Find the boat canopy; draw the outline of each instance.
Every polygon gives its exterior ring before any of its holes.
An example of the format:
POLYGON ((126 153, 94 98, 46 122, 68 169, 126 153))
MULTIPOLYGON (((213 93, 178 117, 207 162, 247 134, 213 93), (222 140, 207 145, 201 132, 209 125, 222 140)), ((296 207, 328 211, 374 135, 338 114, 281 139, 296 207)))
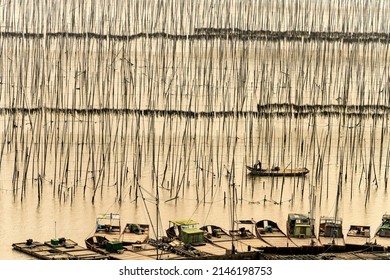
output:
POLYGON ((309 225, 310 224, 310 220, 308 216, 303 214, 300 214, 292 213, 288 215, 288 222, 295 222, 292 224, 305 224, 309 225))
POLYGON ((104 213, 106 214, 99 214, 97 217, 96 221, 98 225, 106 225, 119 226, 120 224, 120 214, 108 213, 104 213))
POLYGON ((176 220, 170 221, 177 229, 175 230, 178 230, 178 236, 180 240, 186 244, 204 244, 204 231, 199 229, 197 226, 198 224, 199 223, 191 219, 180 219, 176 220))
POLYGON ((257 223, 252 219, 248 219, 246 220, 235 220, 234 222, 237 224, 241 224, 252 225, 257 223))
POLYGON ((380 236, 381 237, 390 237, 390 214, 384 214, 382 217, 382 223, 379 228, 376 235, 380 236))
POLYGON ((179 219, 171 221, 171 223, 177 226, 182 226, 197 225, 198 223, 198 222, 191 219, 179 219))
POLYGON ((342 220, 341 218, 329 217, 321 217, 320 219, 320 223, 338 224, 342 224, 342 220))
POLYGON ((386 221, 390 221, 390 214, 385 214, 382 216, 382 220, 383 222, 386 221))

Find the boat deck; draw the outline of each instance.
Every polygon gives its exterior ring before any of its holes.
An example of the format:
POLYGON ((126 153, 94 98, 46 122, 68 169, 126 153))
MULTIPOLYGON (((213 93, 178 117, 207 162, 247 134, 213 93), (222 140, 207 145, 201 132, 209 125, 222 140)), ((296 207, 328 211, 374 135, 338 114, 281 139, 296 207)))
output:
POLYGON ((210 255, 217 256, 221 256, 226 254, 226 249, 220 246, 215 245, 210 243, 206 243, 205 245, 197 246, 195 247, 197 250, 210 255))
POLYGON ((122 230, 121 241, 125 244, 144 243, 148 241, 149 237, 149 225, 145 224, 144 224, 127 223, 123 231, 122 230))
POLYGON ((328 237, 320 236, 319 241, 325 246, 332 246, 341 247, 345 247, 345 242, 344 238, 340 237, 338 238, 328 237))
POLYGON ((276 223, 270 220, 261 220, 256 223, 256 234, 258 238, 269 244, 273 247, 280 248, 294 248, 298 247, 295 243, 290 240, 287 236, 279 227, 276 223))
POLYGON ((187 256, 188 257, 197 257, 218 256, 223 256, 227 254, 227 250, 231 249, 231 244, 229 248, 229 249, 207 242, 202 245, 196 246, 191 246, 187 248, 186 249, 184 243, 179 240, 173 240, 170 244, 178 254, 182 254, 187 256))
POLYGON ((260 239, 274 247, 283 248, 290 248, 299 247, 295 243, 290 240, 284 233, 279 230, 275 229, 272 230, 272 232, 268 232, 261 228, 257 228, 258 235, 260 239))
POLYGON ((279 236, 268 235, 260 237, 266 242, 270 244, 271 246, 281 248, 290 248, 299 247, 294 242, 285 236, 279 236))
POLYGON ((77 243, 69 239, 66 239, 65 244, 57 245, 53 245, 48 242, 43 243, 34 241, 17 243, 12 244, 13 248, 26 254, 30 255, 39 259, 48 260, 89 260, 104 259, 108 259, 108 257, 100 254, 91 250, 78 245, 77 243))
POLYGON ((379 245, 384 247, 385 248, 390 248, 390 237, 385 237, 375 236, 371 239, 371 243, 379 245))
POLYGON ((172 252, 158 250, 158 252, 156 247, 149 244, 135 244, 131 245, 123 246, 124 251, 109 253, 109 258, 113 260, 146 260, 167 259, 174 260, 185 259, 185 257, 179 255, 172 252))
POLYGON ((229 232, 233 239, 239 241, 238 246, 242 251, 250 251, 254 249, 260 250, 263 248, 269 247, 273 247, 273 246, 263 240, 259 238, 251 232, 251 231, 244 228, 240 228, 239 230, 232 230, 229 232))
POLYGON ((120 240, 124 243, 130 244, 135 243, 141 243, 145 242, 149 239, 149 235, 148 233, 145 233, 137 235, 131 234, 124 234, 122 235, 120 240))
POLYGON ((367 245, 370 241, 370 226, 362 225, 351 225, 349 229, 345 238, 345 242, 346 246, 354 246, 367 245))
POLYGON ((112 232, 98 231, 100 232, 95 232, 94 236, 98 236, 106 238, 108 242, 120 241, 121 237, 121 232, 112 232))
MULTIPOLYGON (((232 248, 232 241, 231 239, 229 240, 213 240, 212 243, 213 244, 217 246, 226 250, 231 250, 232 248)), ((233 244, 235 243, 237 242, 233 242, 233 244)))
POLYGON ((369 238, 365 237, 357 236, 347 236, 345 242, 346 245, 363 245, 369 242, 370 241, 369 238))

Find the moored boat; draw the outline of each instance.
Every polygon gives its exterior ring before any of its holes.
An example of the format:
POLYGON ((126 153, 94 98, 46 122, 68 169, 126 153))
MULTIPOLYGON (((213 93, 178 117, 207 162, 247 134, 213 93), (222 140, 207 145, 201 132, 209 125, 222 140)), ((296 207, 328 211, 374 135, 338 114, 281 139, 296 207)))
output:
POLYGON ((226 250, 227 254, 232 253, 239 253, 246 252, 247 250, 246 246, 240 243, 240 241, 235 238, 231 235, 230 234, 228 230, 224 229, 219 226, 215 225, 206 225, 199 228, 204 231, 205 238, 206 242, 208 242, 220 247, 224 248, 226 250))
POLYGON ((123 245, 139 244, 146 243, 149 239, 149 225, 147 224, 131 223, 127 223, 122 232, 120 239, 122 241, 123 245))
POLYGON ((96 226, 95 231, 93 235, 86 238, 85 241, 87 248, 102 254, 106 254, 111 251, 123 250, 123 245, 121 241, 120 242, 121 232, 120 215, 113 213, 107 213, 105 214, 99 214, 96 219, 96 226))
POLYGON ((95 236, 99 236, 104 237, 109 241, 117 241, 120 239, 121 231, 121 225, 120 214, 112 213, 104 213, 106 214, 101 214, 97 216, 96 221, 96 226, 94 234, 95 236))
POLYGON ((230 240, 233 238, 229 235, 228 231, 219 226, 215 225, 206 225, 199 228, 204 232, 205 236, 206 239, 211 241, 224 240, 230 240))
POLYGON ((319 227, 319 240, 326 248, 330 248, 335 251, 340 251, 345 250, 346 245, 345 242, 344 235, 342 231, 342 219, 333 217, 321 217, 319 227))
POLYGON ((369 241, 370 239, 370 226, 364 225, 351 225, 347 233, 347 238, 345 239, 350 241, 345 243, 356 244, 363 244, 369 241), (354 239, 355 237, 358 238, 363 238, 361 239, 354 239))
POLYGON ((273 246, 279 249, 296 248, 298 247, 295 243, 291 241, 283 231, 281 230, 276 222, 269 220, 261 220, 257 222, 256 223, 256 235, 261 239, 273 246))
POLYGON ((350 225, 350 227, 346 235, 345 242, 347 248, 350 249, 359 249, 371 246, 370 241, 370 226, 366 225, 350 225))
POLYGON ((189 244, 193 246, 200 246, 205 245, 204 232, 198 228, 198 222, 191 219, 176 219, 178 220, 173 220, 169 222, 169 227, 166 231, 168 238, 174 239, 178 239, 185 244, 189 244))
POLYGON ((237 250, 242 251, 240 252, 251 251, 262 250, 265 248, 269 248, 273 246, 268 243, 257 237, 255 233, 254 234, 256 222, 252 219, 243 219, 239 220, 234 220, 237 229, 233 229, 229 231, 229 233, 233 239, 238 241, 237 244, 237 250))
POLYGON ((390 214, 383 214, 381 223, 377 229, 372 240, 371 240, 374 244, 382 246, 388 250, 390 249, 390 214))
POLYGON ((323 251, 324 247, 321 243, 319 239, 317 239, 314 233, 314 221, 308 215, 294 213, 290 213, 288 216, 286 226, 287 231, 286 233, 288 238, 295 244, 301 248, 302 253, 317 253, 323 251))
POLYGON ((102 254, 106 254, 116 252, 120 252, 124 250, 124 246, 146 244, 149 239, 149 224, 127 223, 123 230, 121 228, 121 220, 119 214, 109 213, 107 214, 101 214, 97 216, 96 222, 96 226, 94 234, 86 239, 85 242, 86 246, 91 249, 102 254))
POLYGON ((226 255, 226 249, 215 245, 211 243, 206 242, 203 229, 202 231, 198 226, 198 222, 191 219, 177 219, 169 222, 169 228, 166 230, 167 236, 171 241, 169 244, 174 247, 177 252, 179 253, 183 252, 194 257, 198 257, 219 256, 226 255))

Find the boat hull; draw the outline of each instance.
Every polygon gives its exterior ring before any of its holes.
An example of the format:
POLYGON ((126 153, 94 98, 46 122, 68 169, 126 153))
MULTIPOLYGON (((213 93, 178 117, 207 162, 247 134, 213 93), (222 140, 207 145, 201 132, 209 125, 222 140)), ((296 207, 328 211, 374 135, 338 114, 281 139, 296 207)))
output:
POLYGON ((260 176, 269 177, 287 177, 300 176, 304 176, 310 172, 307 168, 287 169, 257 169, 253 167, 249 166, 246 166, 248 170, 250 175, 260 176))

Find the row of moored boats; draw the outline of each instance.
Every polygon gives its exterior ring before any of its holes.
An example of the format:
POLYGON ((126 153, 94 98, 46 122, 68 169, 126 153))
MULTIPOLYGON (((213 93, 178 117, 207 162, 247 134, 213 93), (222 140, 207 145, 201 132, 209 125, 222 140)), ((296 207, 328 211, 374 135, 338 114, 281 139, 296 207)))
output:
POLYGON ((253 253, 300 254, 316 254, 324 252, 371 251, 390 251, 390 214, 383 214, 380 226, 372 235, 370 226, 364 225, 351 225, 346 235, 344 237, 342 219, 321 217, 318 230, 318 235, 315 235, 314 220, 307 215, 294 213, 289 214, 286 223, 285 232, 276 222, 269 220, 236 220, 233 229, 228 230, 216 225, 200 225, 192 219, 180 219, 171 221, 164 237, 156 239, 150 239, 149 224, 127 223, 122 228, 120 214, 109 213, 98 216, 96 220, 96 228, 93 234, 85 240, 86 248, 80 246, 72 240, 63 238, 53 239, 49 242, 42 243, 36 242, 30 239, 26 242, 13 244, 14 249, 41 259, 108 259, 131 260, 166 259, 211 258, 215 257, 219 259, 229 258, 234 254, 241 254, 247 256, 253 253))
POLYGON ((254 251, 302 254, 313 254, 331 250, 332 251, 370 250, 385 251, 390 249, 390 214, 383 215, 381 224, 373 235, 369 225, 351 225, 346 235, 344 237, 342 220, 330 217, 321 217, 318 230, 318 235, 315 235, 314 220, 307 215, 291 213, 287 219, 285 232, 276 222, 269 220, 236 220, 234 229, 227 230, 217 225, 205 225, 201 226, 195 221, 191 219, 180 219, 171 221, 166 232, 166 236, 158 241, 149 238, 149 224, 128 223, 121 230, 119 214, 106 214, 98 217, 96 230, 93 236, 86 239, 86 247, 102 254, 110 254, 120 259, 130 252, 159 251, 158 255, 153 255, 152 258, 172 258, 176 259, 192 257, 204 257, 217 256, 254 251))

